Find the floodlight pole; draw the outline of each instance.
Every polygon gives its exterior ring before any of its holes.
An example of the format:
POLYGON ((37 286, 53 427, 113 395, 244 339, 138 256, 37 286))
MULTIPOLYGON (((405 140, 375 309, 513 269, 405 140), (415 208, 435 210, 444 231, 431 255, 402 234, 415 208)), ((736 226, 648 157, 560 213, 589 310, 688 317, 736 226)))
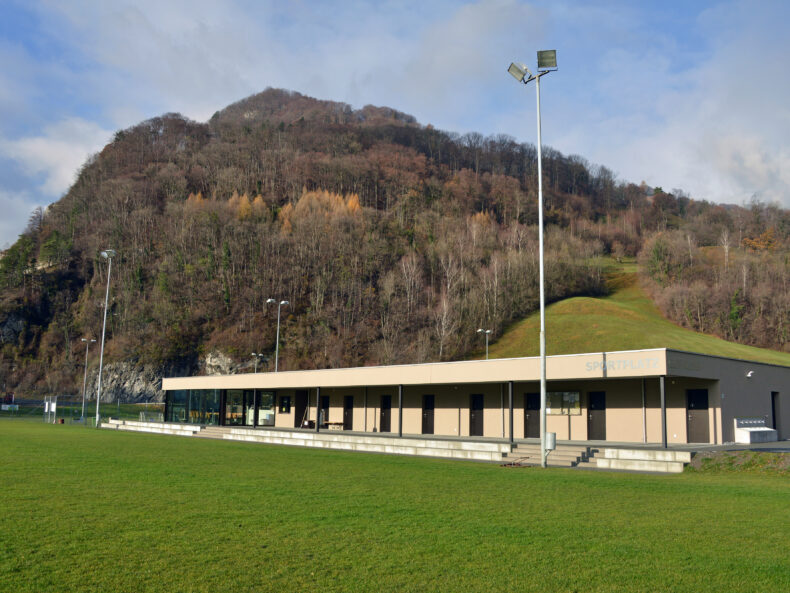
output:
POLYGON ((117 253, 113 250, 109 249, 101 252, 102 257, 108 260, 108 272, 104 308, 103 322, 100 355, 100 362, 98 384, 96 406, 96 427, 98 430, 100 423, 100 404, 102 388, 103 354, 105 342, 106 325, 108 304, 112 258, 117 253))
MULTIPOLYGON (((277 329, 276 338, 275 367, 275 372, 278 372, 278 364, 279 344, 280 326, 281 310, 281 306, 289 304, 289 301, 283 300, 278 303, 277 329)), ((278 302, 274 299, 270 298, 265 302, 269 303, 273 303, 278 302)))
POLYGON ((513 62, 507 71, 520 82, 527 84, 534 79, 536 83, 537 111, 537 146, 538 168, 538 215, 539 237, 539 276, 540 310, 540 386, 541 418, 540 427, 541 467, 547 467, 546 434, 547 423, 546 414, 547 407, 546 378, 546 347, 545 324, 545 289, 544 266, 544 235, 542 177, 542 148, 541 125, 540 96, 540 78, 556 68, 556 54, 554 50, 538 51, 538 71, 533 75, 525 65, 513 62))
POLYGON ((488 329, 485 330, 481 328, 477 330, 477 333, 484 333, 485 335, 486 349, 486 360, 490 359, 489 358, 489 336, 492 332, 492 330, 488 329))
POLYGON ((544 266, 544 235, 542 177, 542 148, 541 125, 540 96, 540 77, 546 72, 535 75, 537 103, 537 137, 538 145, 537 149, 538 163, 538 203, 539 247, 539 282, 540 304, 540 394, 541 416, 540 436, 541 440, 541 467, 545 468, 547 464, 546 439, 547 421, 546 414, 547 403, 546 382, 546 347, 545 324, 545 289, 544 266))
POLYGON ((85 365, 83 386, 82 401, 82 405, 81 418, 84 422, 85 416, 86 390, 87 371, 88 361, 89 344, 97 341, 94 339, 87 339, 83 338, 80 340, 86 343, 85 365))
POLYGON ((260 354, 256 352, 253 352, 250 356, 256 357, 255 358, 255 369, 252 373, 257 373, 258 371, 258 360, 260 360, 263 356, 263 354, 260 354))

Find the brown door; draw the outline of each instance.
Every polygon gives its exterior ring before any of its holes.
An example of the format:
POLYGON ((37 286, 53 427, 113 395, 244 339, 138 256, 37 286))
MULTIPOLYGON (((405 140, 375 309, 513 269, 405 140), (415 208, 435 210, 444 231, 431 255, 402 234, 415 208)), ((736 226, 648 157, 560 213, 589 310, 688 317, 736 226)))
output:
POLYGON ((527 393, 525 396, 525 438, 540 438, 540 393, 527 393))
POLYGON ((344 398, 343 428, 343 430, 353 430, 353 419, 354 399, 354 395, 345 395, 344 398))
POLYGON ((422 422, 422 434, 434 434, 434 395, 423 395, 422 422))
POLYGON ((593 391, 588 393, 588 440, 606 440, 606 400, 604 391, 593 391))
POLYGON ((380 410, 379 431, 382 432, 391 432, 391 395, 382 395, 381 398, 380 410))
POLYGON ((483 436, 484 432, 484 394, 472 394, 470 398, 469 436, 483 436))
POLYGON ((687 399, 687 434, 689 443, 706 443, 710 442, 709 429, 708 398, 708 389, 690 389, 686 391, 687 399))
POLYGON ((307 409, 308 399, 308 392, 305 390, 296 390, 294 398, 294 427, 301 427, 303 422, 306 418, 305 413, 307 409))

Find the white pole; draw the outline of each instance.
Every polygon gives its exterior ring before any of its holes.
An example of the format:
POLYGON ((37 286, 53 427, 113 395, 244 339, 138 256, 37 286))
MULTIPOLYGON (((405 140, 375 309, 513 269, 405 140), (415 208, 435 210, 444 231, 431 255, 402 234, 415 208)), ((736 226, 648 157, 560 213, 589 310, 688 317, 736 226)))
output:
POLYGON ((486 360, 490 359, 489 358, 489 333, 490 332, 486 331, 486 360))
POLYGON ((96 406, 96 428, 99 428, 100 416, 99 406, 101 397, 102 389, 103 352, 105 341, 105 336, 108 302, 112 257, 113 256, 108 256, 108 273, 106 290, 103 321, 102 335, 100 357, 100 362, 96 406))
POLYGON ((278 372, 278 361, 279 345, 280 323, 280 314, 282 302, 281 301, 278 305, 277 333, 276 336, 276 349, 275 368, 275 372, 278 372))
POLYGON ((540 303, 540 368, 541 372, 540 381, 541 417, 540 435, 541 439, 541 467, 546 468, 546 354, 545 319, 544 257, 543 203, 542 186, 542 150, 540 104, 540 73, 535 77, 537 100, 538 176, 539 252, 539 281, 540 303))

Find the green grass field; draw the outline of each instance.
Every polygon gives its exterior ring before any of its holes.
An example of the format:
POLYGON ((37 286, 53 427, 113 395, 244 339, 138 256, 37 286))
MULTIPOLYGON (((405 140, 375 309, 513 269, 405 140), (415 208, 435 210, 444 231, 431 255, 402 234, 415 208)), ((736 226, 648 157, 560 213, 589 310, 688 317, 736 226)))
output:
POLYGON ((325 451, 89 429, 74 425, 46 425, 8 419, 0 421, 2 508, 0 515, 0 591, 179 591, 453 591, 663 591, 770 592, 790 590, 790 557, 787 553, 787 535, 790 531, 790 483, 785 476, 745 472, 707 472, 660 476, 574 470, 511 469, 487 464, 325 451))
MULTIPOLYGON (((790 353, 752 347, 734 343, 679 327, 665 318, 638 285, 635 265, 625 265, 610 274, 611 294, 604 298, 575 297, 547 306, 546 318, 547 355, 654 348, 666 348, 790 366, 790 353)), ((489 354, 490 358, 501 358, 539 355, 539 313, 535 314, 510 326, 499 339, 490 345, 489 354)))

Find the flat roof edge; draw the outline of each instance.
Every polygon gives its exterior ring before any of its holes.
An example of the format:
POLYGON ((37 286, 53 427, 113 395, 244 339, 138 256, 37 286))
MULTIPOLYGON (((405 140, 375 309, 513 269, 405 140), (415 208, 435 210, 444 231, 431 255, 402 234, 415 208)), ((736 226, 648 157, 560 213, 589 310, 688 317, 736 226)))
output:
POLYGON ((775 363, 771 363, 746 359, 730 357, 726 356, 689 351, 670 348, 665 349, 668 353, 670 352, 716 359, 730 361, 752 364, 774 367, 782 369, 790 369, 790 364, 786 365, 775 363))
MULTIPOLYGON (((488 365, 493 368, 499 365, 522 361, 539 361, 539 356, 498 358, 486 360, 470 360, 383 365, 321 369, 301 369, 289 371, 279 371, 277 375, 286 377, 297 374, 320 373, 328 375, 345 374, 352 372, 369 372, 376 373, 386 371, 391 372, 413 369, 427 370, 440 368, 445 369, 453 365, 481 365, 488 365)), ((579 357, 602 356, 619 356, 633 354, 656 353, 667 353, 667 348, 648 348, 642 349, 615 351, 604 351, 551 355, 547 356, 547 360, 558 360, 579 357)), ((241 377, 250 373, 227 375, 192 375, 184 377, 163 377, 163 389, 165 389, 164 382, 178 382, 198 379, 203 380, 219 380, 241 377)), ((481 383, 500 382, 499 378, 494 379, 477 381, 481 383)), ((273 373, 257 373, 271 378, 273 373)), ((528 380, 532 381, 531 379, 514 379, 518 381, 528 380)), ((652 373, 646 373, 651 376, 657 376, 652 373)), ((425 384, 421 381, 413 384, 425 384)), ((393 381, 392 385, 399 384, 393 381)))

